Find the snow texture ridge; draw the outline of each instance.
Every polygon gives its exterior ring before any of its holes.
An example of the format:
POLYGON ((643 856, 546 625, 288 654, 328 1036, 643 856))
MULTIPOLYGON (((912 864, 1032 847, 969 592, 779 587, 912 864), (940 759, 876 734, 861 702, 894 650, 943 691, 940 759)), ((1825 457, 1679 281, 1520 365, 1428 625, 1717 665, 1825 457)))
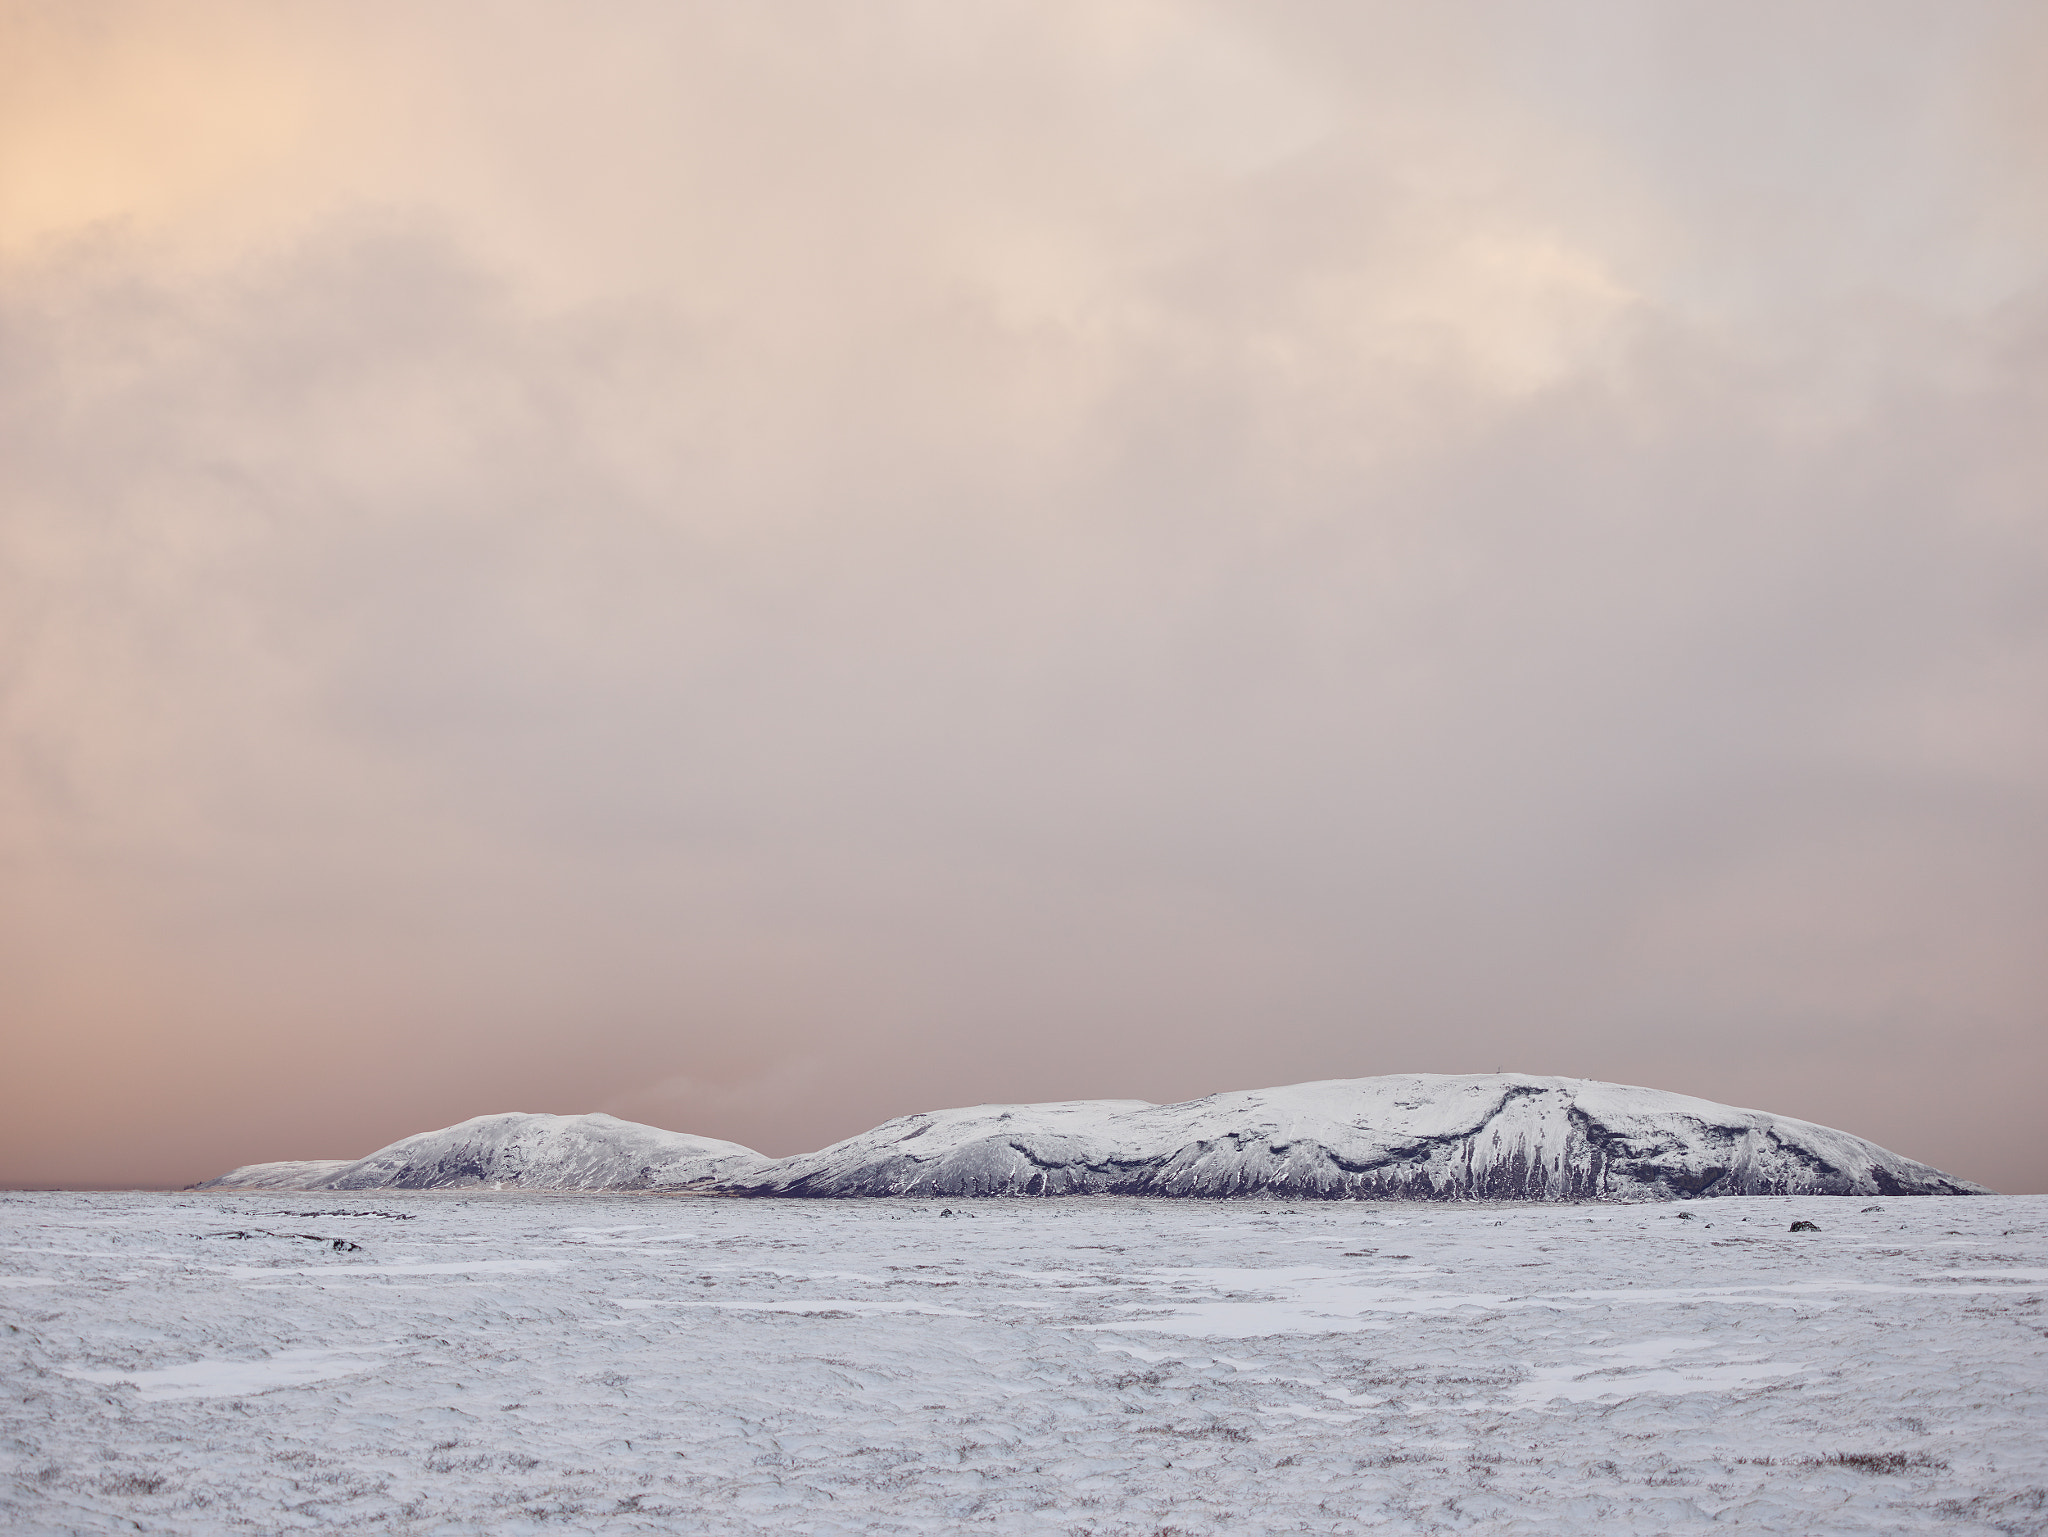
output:
POLYGON ((750 1195, 935 1197, 1093 1195, 1347 1199, 1667 1199, 1697 1196, 1979 1194, 1990 1192, 1843 1132, 1790 1118, 1645 1088, 1558 1077, 1418 1074, 1329 1081, 1219 1094, 1170 1106, 1127 1100, 979 1106, 902 1117, 816 1153, 780 1160, 752 1179, 725 1180, 719 1188, 750 1195))
POLYGON ((650 1190, 695 1187, 714 1180, 756 1177, 770 1160, 738 1144, 655 1128, 598 1113, 570 1116, 512 1112, 478 1117, 454 1126, 405 1138, 356 1161, 307 1161, 248 1165, 194 1188, 203 1189, 363 1190, 474 1187, 550 1190, 650 1190))

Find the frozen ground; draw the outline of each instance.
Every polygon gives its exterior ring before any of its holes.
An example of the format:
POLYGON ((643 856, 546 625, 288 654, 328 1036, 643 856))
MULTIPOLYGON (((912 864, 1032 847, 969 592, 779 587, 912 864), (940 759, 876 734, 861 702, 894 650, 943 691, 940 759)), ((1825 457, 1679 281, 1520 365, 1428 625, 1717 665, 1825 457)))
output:
POLYGON ((1759 1533, 2042 1532, 2048 1520, 2048 1198, 1752 1198, 1641 1206, 1437 1206, 1086 1199, 963 1203, 756 1201, 690 1197, 271 1193, 0 1195, 0 1344, 5 1348, 0 1525, 13 1532, 368 1530, 411 1533, 628 1532, 1681 1532, 1716 1524, 1759 1533))

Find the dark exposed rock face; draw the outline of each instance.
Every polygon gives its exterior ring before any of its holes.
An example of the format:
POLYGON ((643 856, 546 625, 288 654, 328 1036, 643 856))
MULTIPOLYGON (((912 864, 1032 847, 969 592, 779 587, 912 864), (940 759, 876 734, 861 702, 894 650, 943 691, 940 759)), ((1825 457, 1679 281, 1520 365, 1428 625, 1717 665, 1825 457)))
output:
POLYGON ((960 1109, 901 1118, 820 1152, 782 1160, 756 1176, 719 1182, 730 1193, 787 1196, 883 1196, 1105 1195, 1359 1199, 1650 1199, 1722 1195, 1985 1193, 1979 1188, 1838 1130, 1653 1090, 1579 1080, 1515 1075, 1404 1075, 1228 1093, 1177 1105, 1108 1101, 960 1109))

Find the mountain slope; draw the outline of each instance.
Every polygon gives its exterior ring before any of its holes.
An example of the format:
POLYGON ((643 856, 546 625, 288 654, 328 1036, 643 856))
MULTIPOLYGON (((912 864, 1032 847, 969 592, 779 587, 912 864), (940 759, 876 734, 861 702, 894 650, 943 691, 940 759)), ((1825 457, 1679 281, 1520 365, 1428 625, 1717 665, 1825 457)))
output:
POLYGON ((317 1181, 336 1172, 354 1166, 350 1160, 298 1160, 263 1163, 244 1166, 193 1188, 304 1190, 315 1187, 317 1181))
POLYGON ((1181 1104, 1105 1101, 964 1108, 903 1117, 816 1153, 780 1160, 757 1175, 723 1179, 718 1188, 736 1194, 794 1196, 964 1196, 1095 1194, 1400 1199, 1574 1199, 1776 1194, 1968 1194, 1989 1192, 1843 1132, 1794 1119, 1654 1090, 1574 1079, 1499 1074, 1387 1076, 1224 1093, 1181 1104))
POLYGON ((352 1162, 263 1163, 238 1169, 194 1188, 340 1190, 482 1187, 559 1190, 677 1189, 713 1180, 755 1178, 770 1161, 738 1144, 669 1131, 598 1114, 571 1116, 503 1112, 408 1137, 352 1162))

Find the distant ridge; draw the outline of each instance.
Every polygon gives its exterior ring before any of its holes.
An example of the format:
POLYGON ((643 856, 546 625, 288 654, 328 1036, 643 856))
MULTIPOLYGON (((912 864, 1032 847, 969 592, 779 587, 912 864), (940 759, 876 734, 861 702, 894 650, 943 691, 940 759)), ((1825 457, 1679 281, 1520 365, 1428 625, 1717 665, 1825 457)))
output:
POLYGON ((469 1187, 559 1190, 651 1190, 684 1188, 719 1179, 755 1176, 770 1160, 738 1144, 669 1131, 596 1113, 573 1116, 503 1112, 405 1138, 358 1160, 269 1163, 246 1166, 191 1188, 339 1190, 464 1188, 469 1187))
POLYGON ((195 1189, 480 1188, 684 1191, 766 1197, 939 1197, 1105 1195, 1400 1200, 1499 1199, 1549 1201, 1765 1195, 1967 1195, 1992 1193, 1847 1133, 1787 1117, 1644 1088, 1553 1076, 1416 1074, 1320 1082, 1218 1094, 1170 1106, 1127 1100, 977 1106, 904 1116, 817 1152, 774 1161, 736 1145, 598 1116, 492 1115, 406 1139, 356 1162, 258 1164, 235 1170, 195 1189))

